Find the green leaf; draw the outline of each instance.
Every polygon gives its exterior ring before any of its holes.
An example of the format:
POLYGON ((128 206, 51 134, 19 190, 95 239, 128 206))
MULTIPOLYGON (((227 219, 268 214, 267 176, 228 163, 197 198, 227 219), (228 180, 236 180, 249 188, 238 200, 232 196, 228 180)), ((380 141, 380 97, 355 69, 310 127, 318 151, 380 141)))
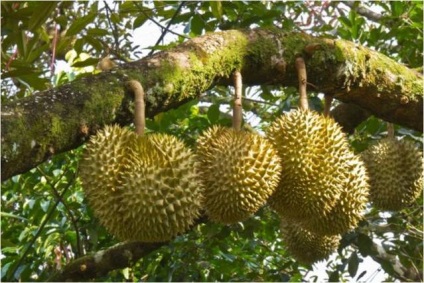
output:
POLYGON ((373 255, 376 253, 374 249, 373 248, 373 242, 371 238, 369 236, 362 233, 359 233, 357 239, 358 239, 357 242, 358 249, 362 256, 367 257, 365 256, 373 255))
POLYGON ((222 5, 221 1, 209 1, 212 13, 217 19, 220 19, 222 16, 222 5))
POLYGON ((7 217, 19 219, 22 220, 27 221, 29 220, 25 218, 20 216, 15 215, 10 213, 4 212, 0 212, 0 215, 3 217, 7 217))
POLYGON ((6 275, 9 269, 12 264, 12 262, 8 262, 10 263, 5 263, 7 264, 2 265, 1 270, 1 278, 3 279, 6 275))
POLYGON ((357 272, 359 263, 359 259, 357 253, 355 252, 353 252, 349 259, 348 264, 348 269, 349 275, 353 278, 354 278, 357 272))
POLYGON ((329 282, 337 282, 341 281, 339 279, 339 273, 336 269, 336 271, 332 272, 329 277, 329 282))
POLYGON ((38 3, 38 7, 34 7, 34 11, 29 21, 29 30, 34 31, 39 28, 42 24, 46 23, 46 20, 50 17, 52 12, 56 7, 56 5, 60 2, 54 1, 47 1, 45 2, 40 2, 38 3))
POLYGON ((109 34, 109 31, 101 28, 91 28, 87 30, 87 34, 90 35, 100 36, 104 36, 109 34))
POLYGON ((102 42, 95 37, 91 36, 87 35, 89 36, 84 37, 87 43, 88 43, 96 49, 96 51, 102 51, 103 49, 103 47, 102 42))
POLYGON ((143 14, 140 15, 134 20, 133 25, 133 29, 135 29, 141 26, 146 22, 148 18, 143 14))
POLYGON ((352 27, 352 24, 350 20, 346 17, 340 17, 339 20, 344 26, 348 27, 352 27))
POLYGON ((219 104, 214 104, 210 106, 207 112, 207 116, 209 120, 212 124, 217 122, 219 120, 220 116, 219 104))
POLYGON ((112 13, 111 16, 111 21, 116 24, 119 24, 121 21, 121 19, 118 13, 112 13))
POLYGON ((201 17, 201 16, 196 14, 196 15, 193 16, 190 22, 191 24, 190 28, 191 32, 195 34, 196 35, 201 35, 204 28, 204 21, 201 17))
POLYGON ((76 19, 69 28, 66 33, 67 37, 68 36, 76 35, 97 17, 97 14, 95 13, 89 13, 89 14, 83 17, 76 19))
POLYGON ((72 67, 80 67, 93 66, 97 64, 99 60, 95 58, 89 58, 83 61, 77 62, 76 61, 73 65, 72 63, 72 67))
POLYGON ((359 278, 360 279, 368 272, 366 270, 360 273, 360 274, 356 279, 357 282, 359 282, 359 278))
POLYGON ((5 78, 11 77, 14 78, 28 75, 32 75, 36 74, 37 75, 42 73, 42 72, 34 68, 28 67, 29 68, 21 67, 20 67, 15 70, 3 73, 2 76, 3 80, 5 78))

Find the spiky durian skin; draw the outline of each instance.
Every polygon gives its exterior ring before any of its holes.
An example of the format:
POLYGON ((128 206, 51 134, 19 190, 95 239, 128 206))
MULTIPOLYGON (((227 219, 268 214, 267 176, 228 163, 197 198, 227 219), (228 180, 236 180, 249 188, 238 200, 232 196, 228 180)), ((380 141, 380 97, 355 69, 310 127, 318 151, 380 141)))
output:
POLYGON ((406 140, 397 140, 393 138, 385 138, 367 149, 361 155, 367 167, 370 179, 370 201, 379 209, 397 211, 407 207, 415 201, 421 193, 423 186, 423 159, 421 151, 412 143, 406 140))
POLYGON ((367 178, 363 163, 352 153, 347 140, 340 127, 333 119, 325 117, 311 111, 295 110, 282 116, 271 124, 268 136, 275 146, 282 161, 283 168, 280 182, 275 192, 268 200, 269 205, 282 217, 300 222, 310 230, 321 235, 332 235, 345 232, 354 227, 357 223, 366 204, 368 189, 367 178))
POLYGON ((362 218, 365 207, 368 200, 369 192, 369 185, 367 172, 364 164, 360 157, 356 156, 352 152, 346 157, 349 157, 345 164, 346 171, 351 173, 346 175, 346 181, 339 198, 329 213, 323 217, 312 217, 300 222, 302 226, 318 235, 334 235, 344 233, 356 227, 358 223, 362 218))
POLYGON ((169 240, 178 234, 186 231, 198 215, 201 207, 202 191, 198 176, 195 155, 181 141, 170 135, 156 134, 141 137, 118 127, 108 127, 97 135, 87 144, 87 151, 81 165, 81 178, 89 203, 97 217, 109 232, 121 240, 135 240, 145 242, 160 242, 169 240))
POLYGON ((282 237, 288 252, 299 262, 303 264, 312 264, 318 261, 327 259, 337 248, 341 238, 339 235, 325 236, 320 236, 315 234, 295 223, 286 220, 282 220, 281 225, 281 231, 282 237))
POLYGON ((207 130, 198 138, 197 147, 197 153, 199 160, 199 168, 204 186, 204 204, 207 215, 213 221, 225 224, 230 224, 245 220, 257 211, 274 191, 278 183, 281 169, 280 160, 271 143, 257 134, 245 132, 219 126, 214 126, 207 130))

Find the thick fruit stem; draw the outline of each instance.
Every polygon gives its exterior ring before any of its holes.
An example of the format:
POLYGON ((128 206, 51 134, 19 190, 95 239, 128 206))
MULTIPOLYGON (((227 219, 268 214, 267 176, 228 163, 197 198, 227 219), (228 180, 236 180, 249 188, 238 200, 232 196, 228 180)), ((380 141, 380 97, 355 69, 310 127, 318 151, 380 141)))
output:
POLYGON ((309 108, 306 89, 307 87, 307 79, 306 68, 304 60, 301 56, 295 59, 295 64, 298 75, 299 85, 299 95, 300 93, 299 105, 300 109, 304 110, 308 110, 309 108))
POLYGON ((234 97, 233 118, 233 128, 237 131, 241 130, 242 118, 242 77, 240 71, 236 70, 233 74, 233 82, 235 89, 234 97))
POLYGON ((395 137, 394 123, 393 125, 393 123, 387 123, 387 127, 388 137, 392 139, 396 138, 395 137))
POLYGON ((135 108, 134 121, 136 133, 141 136, 144 134, 145 124, 145 110, 144 91, 142 86, 139 82, 135 80, 132 80, 128 82, 128 87, 133 91, 134 95, 135 108))
POLYGON ((333 100, 333 96, 329 95, 330 94, 325 94, 324 99, 325 99, 323 115, 326 117, 329 117, 330 112, 331 104, 333 100))

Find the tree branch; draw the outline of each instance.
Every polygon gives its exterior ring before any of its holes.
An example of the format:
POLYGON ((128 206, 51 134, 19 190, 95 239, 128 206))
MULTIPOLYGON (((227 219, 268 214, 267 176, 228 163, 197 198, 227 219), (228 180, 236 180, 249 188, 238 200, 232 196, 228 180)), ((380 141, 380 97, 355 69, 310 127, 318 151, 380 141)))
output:
POLYGON ((387 253, 385 249, 381 246, 373 242, 373 247, 372 248, 375 252, 375 254, 371 255, 372 259, 378 263, 383 266, 388 262, 391 264, 395 273, 394 277, 402 281, 417 282, 422 282, 423 278, 422 270, 420 274, 420 272, 415 266, 407 267, 402 263, 396 255, 391 254, 387 253))
POLYGON ((93 254, 79 258, 66 265, 63 270, 55 273, 48 281, 53 282, 81 281, 100 277, 115 269, 120 269, 134 265, 138 260, 156 250, 167 243, 158 243, 154 244, 150 243, 132 242, 124 242, 115 245, 104 250, 101 250, 93 254))
POLYGON ((347 103, 354 104, 387 121, 420 131, 423 127, 423 97, 422 76, 414 71, 377 52, 347 41, 318 38, 301 33, 284 33, 274 29, 234 30, 212 33, 190 40, 170 50, 160 52, 137 61, 124 64, 109 71, 75 80, 70 83, 23 98, 2 104, 2 162, 2 180, 31 169, 54 155, 80 146, 99 129, 109 124, 127 125, 133 121, 133 97, 125 88, 125 83, 132 79, 139 81, 146 90, 146 116, 151 118, 158 113, 166 111, 198 97, 205 91, 218 84, 231 85, 231 74, 234 69, 240 69, 244 85, 268 84, 290 86, 298 86, 298 81, 294 64, 296 56, 311 44, 318 47, 304 55, 309 82, 317 87, 316 91, 333 94, 334 98, 347 103))
POLYGON ((366 8, 362 6, 355 4, 358 2, 356 1, 342 1, 342 3, 349 7, 357 13, 365 17, 369 20, 379 23, 383 17, 384 16, 380 14, 366 8))
MULTIPOLYGON (((104 250, 99 251, 93 254, 82 257, 75 260, 65 266, 64 269, 53 274, 48 281, 53 282, 58 282, 77 281, 93 279, 105 275, 109 272, 116 269, 120 269, 132 266, 139 260, 163 246, 169 242, 157 243, 127 242, 123 242, 115 245, 104 250)), ((191 228, 192 229, 198 225, 207 222, 208 220, 204 213, 198 218, 191 228)))

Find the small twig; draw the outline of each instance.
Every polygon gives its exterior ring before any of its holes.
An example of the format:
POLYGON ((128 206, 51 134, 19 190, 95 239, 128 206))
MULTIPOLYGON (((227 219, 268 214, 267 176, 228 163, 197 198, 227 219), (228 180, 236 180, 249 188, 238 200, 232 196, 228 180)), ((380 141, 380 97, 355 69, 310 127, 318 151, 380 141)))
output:
POLYGON ((307 76, 305 63, 303 58, 301 57, 297 57, 295 63, 296 69, 298 73, 299 87, 299 94, 300 96, 299 101, 299 105, 300 109, 304 110, 308 110, 309 108, 307 96, 307 76))
MULTIPOLYGON (((11 272, 12 276, 14 275, 18 268, 26 257, 30 249, 40 235, 45 226, 52 216, 53 214, 56 210, 57 205, 61 202, 59 198, 46 216, 46 217, 39 227, 38 231, 36 233, 32 239, 29 243, 27 248, 16 264, 11 272)), ((64 189, 61 195, 60 194, 60 198, 63 198, 68 189, 73 183, 74 180, 70 180, 68 184, 64 189)), ((74 177, 75 179, 75 174, 74 177)))
POLYGON ((16 47, 14 52, 12 56, 9 59, 5 67, 5 70, 8 71, 12 62, 14 61, 17 56, 19 52, 17 47, 16 47))
MULTIPOLYGON (((132 2, 138 7, 141 13, 143 13, 143 15, 151 21, 162 29, 162 30, 166 30, 168 28, 166 27, 157 21, 152 17, 150 17, 143 8, 139 6, 139 2, 137 1, 132 2)), ((190 39, 191 38, 183 34, 178 33, 170 29, 168 29, 167 32, 169 32, 175 35, 188 39, 190 39)))
POLYGON ((53 75, 55 70, 55 62, 56 50, 58 35, 58 28, 56 23, 54 23, 55 29, 52 45, 52 55, 50 68, 51 70, 51 75, 53 75))
POLYGON ((105 0, 103 1, 106 9, 106 15, 109 25, 112 30, 112 33, 114 38, 115 48, 112 49, 116 50, 119 50, 119 36, 117 32, 118 28, 116 24, 111 21, 109 12, 110 13, 112 13, 112 11, 105 0))
POLYGON ((235 90, 234 95, 233 119, 233 128, 237 131, 241 130, 242 118, 243 118, 242 113, 242 77, 240 71, 236 70, 233 74, 233 82, 235 90))
POLYGON ((127 84, 129 88, 133 91, 134 97, 135 107, 134 122, 137 135, 143 136, 142 135, 144 134, 145 124, 145 112, 144 91, 142 86, 138 81, 134 80, 130 80, 127 84))
POLYGON ((69 219, 70 219, 76 233, 76 239, 77 251, 76 256, 78 257, 82 255, 82 251, 81 240, 80 240, 78 224, 76 219, 72 213, 71 210, 67 204, 60 195, 56 188, 57 183, 61 180, 62 176, 61 176, 55 184, 52 184, 49 180, 47 174, 39 167, 37 167, 37 169, 46 179, 52 190, 53 194, 57 201, 60 201, 63 205, 67 214, 69 219))
POLYGON ((356 1, 342 1, 343 4, 349 7, 357 13, 365 17, 369 20, 379 23, 380 23, 381 19, 382 19, 383 15, 380 14, 361 6, 354 7, 356 6, 356 1))
MULTIPOLYGON (((165 35, 169 30, 169 29, 175 18, 179 13, 185 3, 185 1, 182 1, 180 4, 172 17, 163 31, 161 35, 157 41, 154 46, 158 46, 160 42, 161 42, 165 35)), ((149 54, 149 56, 153 54, 154 51, 153 48, 149 54)))

